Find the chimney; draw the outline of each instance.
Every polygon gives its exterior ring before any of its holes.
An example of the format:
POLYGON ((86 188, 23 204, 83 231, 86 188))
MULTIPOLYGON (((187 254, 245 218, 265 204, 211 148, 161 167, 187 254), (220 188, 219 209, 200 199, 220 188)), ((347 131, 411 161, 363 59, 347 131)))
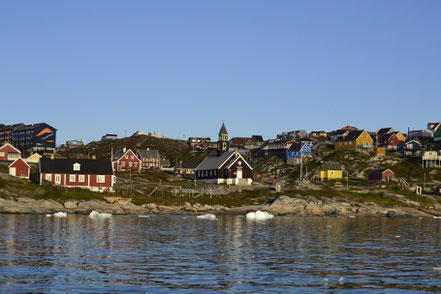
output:
POLYGON ((147 152, 148 151, 151 149, 147 148, 147 152))
POLYGON ((123 148, 123 153, 127 152, 126 151, 126 147, 123 148))

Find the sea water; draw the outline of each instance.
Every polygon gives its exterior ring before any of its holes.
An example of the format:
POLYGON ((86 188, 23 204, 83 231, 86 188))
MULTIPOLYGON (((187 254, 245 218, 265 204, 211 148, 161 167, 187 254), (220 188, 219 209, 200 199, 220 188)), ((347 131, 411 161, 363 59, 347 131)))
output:
POLYGON ((121 292, 188 293, 210 292, 227 293, 383 293, 417 293, 441 291, 441 220, 410 218, 390 219, 386 218, 276 217, 260 222, 248 222, 244 216, 218 216, 216 221, 205 221, 189 215, 152 215, 142 218, 136 216, 114 216, 102 219, 92 219, 87 216, 69 214, 66 218, 49 218, 42 215, 0 215, 0 292, 121 292))

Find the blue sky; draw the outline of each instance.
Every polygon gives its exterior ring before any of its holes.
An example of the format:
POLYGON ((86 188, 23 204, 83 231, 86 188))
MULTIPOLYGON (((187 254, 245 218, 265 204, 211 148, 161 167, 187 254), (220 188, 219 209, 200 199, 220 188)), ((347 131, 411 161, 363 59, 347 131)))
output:
POLYGON ((424 128, 428 121, 440 121, 441 73, 441 1, 327 1, 97 1, 0 1, 0 99, 2 107, 0 124, 46 122, 58 129, 58 145, 69 139, 98 140, 104 133, 131 134, 137 130, 163 132, 167 137, 210 136, 215 139, 224 119, 230 136, 249 136, 260 133, 266 140, 287 129, 332 130, 348 124, 371 130, 387 126, 404 131, 410 128, 424 128))

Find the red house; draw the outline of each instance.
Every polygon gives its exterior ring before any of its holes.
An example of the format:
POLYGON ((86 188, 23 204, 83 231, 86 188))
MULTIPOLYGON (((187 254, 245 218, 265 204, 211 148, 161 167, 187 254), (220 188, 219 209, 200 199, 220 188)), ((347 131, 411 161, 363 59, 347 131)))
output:
POLYGON ((369 181, 389 181, 394 178, 395 178, 395 173, 389 169, 378 169, 380 170, 375 170, 368 174, 369 181))
POLYGON ((21 156, 21 152, 16 148, 10 144, 8 143, 7 143, 0 147, 0 161, 14 161, 20 157, 21 156))
POLYGON ((138 149, 136 154, 137 156, 141 161, 142 162, 141 167, 143 169, 149 169, 160 170, 161 166, 161 159, 158 151, 156 150, 151 150, 148 148, 146 149, 138 149))
POLYGON ((112 162, 114 170, 120 171, 123 170, 141 170, 142 164, 142 162, 135 154, 131 149, 126 150, 126 148, 123 149, 116 152, 113 156, 113 158, 112 162))
POLYGON ((52 159, 42 158, 39 164, 40 184, 50 183, 51 185, 56 186, 83 188, 99 192, 112 192, 114 180, 112 164, 110 160, 78 159, 52 159))
POLYGON ((379 140, 378 143, 379 146, 386 147, 389 149, 397 149, 397 146, 401 144, 402 143, 395 133, 384 134, 379 140))
POLYGON ((12 176, 29 179, 30 175, 30 166, 20 157, 8 166, 9 170, 9 174, 12 176))

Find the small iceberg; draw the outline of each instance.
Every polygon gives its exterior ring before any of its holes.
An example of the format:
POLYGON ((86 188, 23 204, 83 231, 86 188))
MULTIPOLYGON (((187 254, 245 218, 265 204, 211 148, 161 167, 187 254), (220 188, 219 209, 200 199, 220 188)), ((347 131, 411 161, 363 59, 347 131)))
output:
POLYGON ((250 212, 246 214, 246 216, 247 220, 251 220, 252 221, 256 220, 256 221, 260 220, 264 220, 271 219, 275 216, 267 212, 258 210, 259 211, 254 212, 250 212))
POLYGON ((441 219, 441 216, 433 216, 434 219, 441 219))
POLYGON ((96 211, 92 211, 89 215, 90 218, 109 218, 113 215, 112 214, 108 213, 101 213, 96 211))
POLYGON ((206 214, 202 215, 198 215, 197 218, 200 219, 215 220, 216 220, 216 216, 213 214, 206 214))
POLYGON ((340 277, 338 281, 339 285, 343 285, 344 283, 344 279, 345 281, 344 277, 340 277))
POLYGON ((148 218, 151 216, 147 215, 138 215, 139 218, 148 218))
POLYGON ((62 218, 67 217, 67 213, 65 212, 56 212, 58 213, 54 213, 54 217, 62 218))

